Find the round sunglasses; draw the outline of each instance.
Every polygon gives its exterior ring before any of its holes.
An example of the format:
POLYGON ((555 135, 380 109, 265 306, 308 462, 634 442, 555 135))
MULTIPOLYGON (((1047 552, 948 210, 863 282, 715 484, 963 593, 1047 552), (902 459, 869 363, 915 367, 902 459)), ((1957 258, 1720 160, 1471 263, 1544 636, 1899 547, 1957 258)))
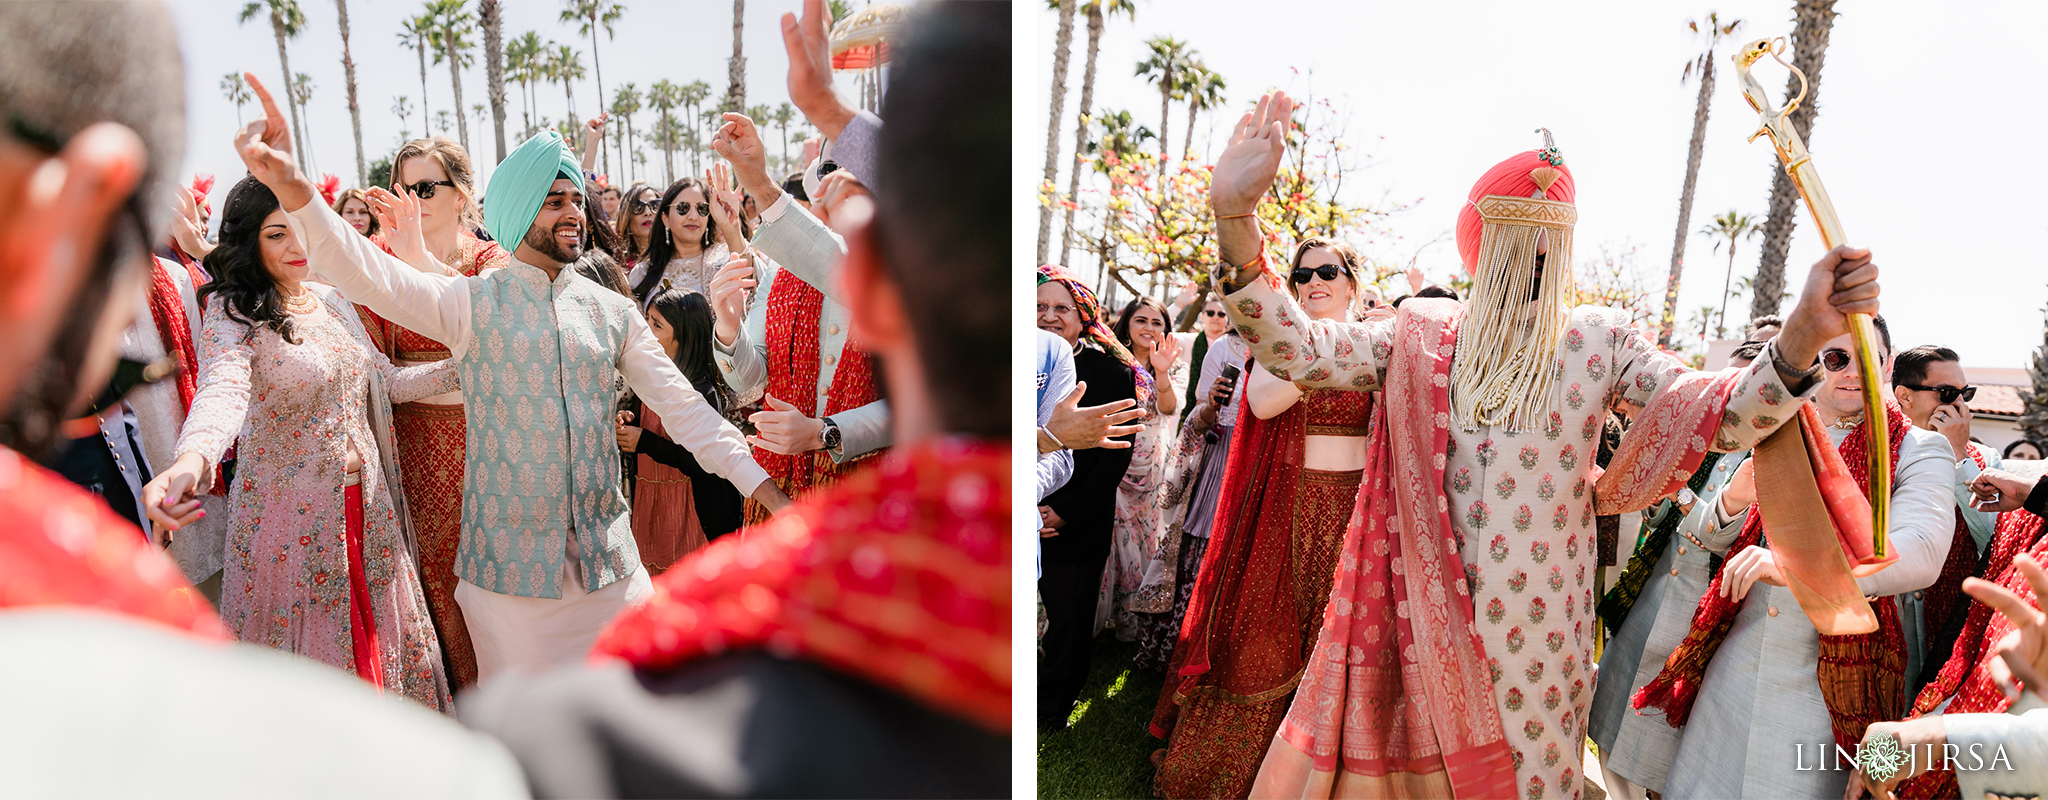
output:
MULTIPOLYGON (((670 206, 671 210, 679 216, 687 216, 693 204, 678 200, 670 206)), ((711 205, 707 202, 698 202, 693 205, 699 216, 711 217, 711 205)))

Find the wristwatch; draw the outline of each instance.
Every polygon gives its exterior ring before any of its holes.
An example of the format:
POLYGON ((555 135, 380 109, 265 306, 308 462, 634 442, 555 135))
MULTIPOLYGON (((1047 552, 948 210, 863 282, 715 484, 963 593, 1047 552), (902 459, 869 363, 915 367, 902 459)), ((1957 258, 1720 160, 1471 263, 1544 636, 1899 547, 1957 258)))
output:
POLYGON ((828 416, 821 420, 823 427, 821 433, 822 448, 836 455, 840 452, 842 444, 842 434, 838 425, 828 416))

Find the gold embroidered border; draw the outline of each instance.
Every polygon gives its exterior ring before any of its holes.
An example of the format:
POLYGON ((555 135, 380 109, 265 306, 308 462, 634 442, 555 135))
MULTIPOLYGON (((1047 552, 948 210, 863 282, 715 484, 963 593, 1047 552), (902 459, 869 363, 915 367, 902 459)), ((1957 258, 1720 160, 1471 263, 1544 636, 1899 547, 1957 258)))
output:
POLYGON ((1488 195, 1481 198, 1476 204, 1477 209, 1487 223, 1534 225, 1548 227, 1569 227, 1575 224, 1577 215, 1575 205, 1558 201, 1508 196, 1488 195))

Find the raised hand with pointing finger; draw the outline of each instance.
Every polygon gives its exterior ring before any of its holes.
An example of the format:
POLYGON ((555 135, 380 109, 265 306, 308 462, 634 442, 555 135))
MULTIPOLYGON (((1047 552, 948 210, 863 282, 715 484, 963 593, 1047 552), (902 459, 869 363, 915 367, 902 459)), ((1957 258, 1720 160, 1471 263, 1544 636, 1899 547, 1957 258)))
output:
POLYGON ((289 212, 302 208, 317 196, 317 188, 297 167, 292 158, 292 143, 287 119, 261 81, 252 73, 244 73, 244 78, 260 102, 264 115, 240 129, 234 139, 236 150, 249 172, 276 195, 282 208, 289 212))

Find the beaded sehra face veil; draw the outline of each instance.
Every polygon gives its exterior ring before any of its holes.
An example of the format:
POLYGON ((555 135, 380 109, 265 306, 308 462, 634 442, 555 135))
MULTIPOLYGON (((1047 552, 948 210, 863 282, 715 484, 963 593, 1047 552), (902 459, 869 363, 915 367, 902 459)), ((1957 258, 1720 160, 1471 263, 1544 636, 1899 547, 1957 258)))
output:
MULTIPOLYGON (((1554 400, 1557 371, 1554 362, 1557 346, 1568 325, 1572 292, 1572 233, 1576 218, 1575 204, 1545 199, 1544 194, 1564 173, 1550 165, 1531 169, 1529 177, 1537 187, 1530 197, 1486 195, 1473 202, 1483 222, 1477 262, 1473 269, 1474 286, 1458 336, 1456 355, 1452 365, 1450 396, 1453 418, 1464 429, 1502 425, 1512 430, 1528 430, 1538 423, 1554 400), (1538 266, 1538 241, 1544 245, 1543 266, 1538 266)), ((1545 130, 1544 162, 1559 166, 1563 161, 1545 130)))

